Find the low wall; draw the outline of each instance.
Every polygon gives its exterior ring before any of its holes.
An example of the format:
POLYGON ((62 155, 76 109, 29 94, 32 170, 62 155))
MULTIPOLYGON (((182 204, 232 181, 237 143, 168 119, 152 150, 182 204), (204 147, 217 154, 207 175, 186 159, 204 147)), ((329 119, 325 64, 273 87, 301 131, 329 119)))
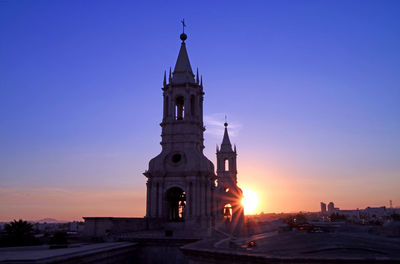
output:
POLYGON ((128 233, 161 228, 161 224, 157 220, 146 218, 135 218, 113 217, 83 217, 85 221, 85 225, 83 234, 85 237, 96 238, 105 238, 110 235, 116 235, 126 233, 128 233))

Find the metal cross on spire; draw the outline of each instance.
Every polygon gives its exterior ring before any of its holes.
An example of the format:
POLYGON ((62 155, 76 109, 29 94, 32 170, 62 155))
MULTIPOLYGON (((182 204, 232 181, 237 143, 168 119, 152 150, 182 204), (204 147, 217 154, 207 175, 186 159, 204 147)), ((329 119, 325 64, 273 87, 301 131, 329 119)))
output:
POLYGON ((184 29, 186 26, 185 21, 184 23, 184 19, 183 18, 181 22, 182 24, 183 28, 183 32, 184 34, 184 29))

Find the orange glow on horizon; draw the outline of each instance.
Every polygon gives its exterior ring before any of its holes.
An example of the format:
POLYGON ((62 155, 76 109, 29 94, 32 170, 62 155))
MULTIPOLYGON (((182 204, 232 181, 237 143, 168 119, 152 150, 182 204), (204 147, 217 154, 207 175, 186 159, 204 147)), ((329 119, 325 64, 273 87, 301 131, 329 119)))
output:
POLYGON ((6 188, 0 187, 0 197, 6 197, 6 199, 0 199, 0 221, 11 221, 14 219, 33 220, 37 220, 45 218, 53 218, 63 221, 83 221, 82 217, 87 216, 101 216, 128 217, 143 217, 145 214, 145 193, 126 188, 61 188, 49 187, 27 188, 6 188))

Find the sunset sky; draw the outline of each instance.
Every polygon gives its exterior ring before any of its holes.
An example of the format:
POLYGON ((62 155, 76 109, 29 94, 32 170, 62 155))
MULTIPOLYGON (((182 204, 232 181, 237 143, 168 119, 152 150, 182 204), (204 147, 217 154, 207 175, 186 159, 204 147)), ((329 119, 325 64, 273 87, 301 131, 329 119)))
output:
POLYGON ((81 220, 81 216, 145 216, 145 178, 142 174, 147 168, 149 160, 160 152, 162 105, 162 80, 164 72, 175 65, 180 45, 181 19, 186 21, 187 47, 193 70, 198 67, 203 77, 205 96, 204 107, 206 156, 215 163, 215 146, 222 141, 224 115, 228 116, 230 136, 238 151, 238 186, 255 191, 261 200, 256 212, 318 211, 320 201, 331 202, 343 209, 364 208, 368 206, 400 205, 400 1, 175 1, 142 1, 4 0, 0 5, 0 221, 22 218, 30 220, 50 217, 62 220, 81 220))

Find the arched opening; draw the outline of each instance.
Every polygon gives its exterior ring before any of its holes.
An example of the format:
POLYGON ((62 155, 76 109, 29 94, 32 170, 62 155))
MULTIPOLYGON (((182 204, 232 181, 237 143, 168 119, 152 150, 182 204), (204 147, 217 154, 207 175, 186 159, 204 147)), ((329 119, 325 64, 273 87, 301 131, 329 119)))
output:
POLYGON ((193 95, 191 95, 190 108, 191 106, 191 116, 195 116, 195 96, 193 95))
POLYGON ((226 222, 231 222, 232 218, 232 208, 231 204, 226 204, 223 209, 223 214, 226 222))
POLYGON ((157 183, 156 186, 156 214, 157 216, 161 215, 159 202, 159 183, 157 183))
POLYGON ((181 188, 177 187, 172 187, 174 188, 169 189, 166 194, 168 203, 168 220, 171 221, 177 222, 184 221, 184 214, 186 203, 186 194, 181 188))
POLYGON ((178 120, 183 120, 184 116, 184 97, 182 96, 180 96, 176 98, 175 103, 175 119, 178 120))
POLYGON ((224 161, 224 169, 225 171, 229 171, 229 161, 230 160, 226 159, 224 161))

